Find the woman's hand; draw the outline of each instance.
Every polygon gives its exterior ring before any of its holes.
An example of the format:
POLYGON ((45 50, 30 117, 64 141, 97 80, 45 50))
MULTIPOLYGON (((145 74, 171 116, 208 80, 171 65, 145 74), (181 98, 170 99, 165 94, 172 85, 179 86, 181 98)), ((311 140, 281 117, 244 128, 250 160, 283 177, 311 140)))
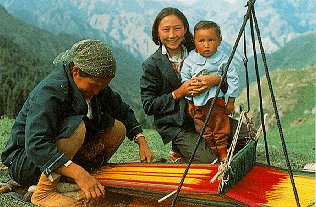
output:
POLYGON ((196 95, 199 93, 194 90, 198 89, 199 86, 195 85, 197 84, 193 84, 197 81, 193 80, 187 80, 177 89, 173 92, 174 94, 174 99, 177 100, 178 100, 186 96, 191 96, 196 95))
POLYGON ((104 186, 99 183, 95 178, 86 171, 83 171, 77 179, 75 179, 76 182, 80 188, 83 192, 76 198, 79 200, 87 199, 88 200, 95 199, 105 195, 105 190, 104 186))
POLYGON ((152 162, 153 158, 154 160, 154 155, 150 149, 148 145, 144 136, 140 136, 137 140, 138 141, 136 141, 139 146, 139 150, 140 160, 142 162, 152 162))
POLYGON ((199 94, 207 90, 208 90, 213 87, 218 85, 220 81, 221 77, 222 76, 205 75, 204 76, 194 77, 191 79, 196 82, 193 83, 194 86, 196 86, 198 87, 194 90, 199 94))
POLYGON ((72 162, 71 164, 66 167, 67 166, 62 166, 56 170, 60 174, 71 178, 74 179, 80 188, 82 193, 77 197, 78 200, 82 200, 86 199, 89 200, 98 198, 105 195, 105 189, 103 185, 101 184, 91 175, 82 167, 72 162))
POLYGON ((204 75, 206 76, 194 77, 193 76, 192 80, 188 80, 183 83, 179 88, 174 91, 175 100, 181 99, 182 98, 186 96, 195 96, 200 94, 214 86, 218 85, 220 81, 221 77, 222 76, 204 75))

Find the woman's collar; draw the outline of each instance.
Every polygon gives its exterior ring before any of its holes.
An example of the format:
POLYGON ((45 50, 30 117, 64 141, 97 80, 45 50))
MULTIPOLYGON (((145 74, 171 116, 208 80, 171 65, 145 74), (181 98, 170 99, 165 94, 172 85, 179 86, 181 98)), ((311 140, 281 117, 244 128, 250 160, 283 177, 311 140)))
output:
MULTIPOLYGON (((188 52, 186 47, 182 44, 181 45, 181 46, 183 50, 184 57, 185 59, 188 55, 188 52)), ((166 49, 165 45, 162 45, 161 47, 162 49, 161 50, 163 55, 164 55, 168 54, 167 47, 166 49)))

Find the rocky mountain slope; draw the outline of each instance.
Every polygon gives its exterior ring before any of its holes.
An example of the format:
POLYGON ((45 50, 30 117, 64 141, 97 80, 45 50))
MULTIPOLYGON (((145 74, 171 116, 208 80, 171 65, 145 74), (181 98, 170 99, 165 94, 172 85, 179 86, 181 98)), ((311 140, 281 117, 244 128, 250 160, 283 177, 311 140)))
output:
MULTIPOLYGON (((28 23, 56 34, 64 33, 77 35, 81 37, 94 37, 104 39, 108 43, 124 49, 134 55, 138 60, 142 61, 152 53, 156 48, 151 40, 151 25, 160 9, 169 6, 179 8, 188 18, 192 28, 198 20, 206 19, 216 21, 221 25, 223 33, 224 46, 232 45, 235 40, 246 10, 246 0, 210 0, 179 0, 175 1, 163 0, 118 0, 114 1, 110 0, 59 0, 55 1, 33 0, 22 1, 20 0, 1 0, 0 2, 10 13, 28 23)), ((316 26, 316 1, 286 0, 273 0, 269 1, 257 0, 255 4, 256 14, 261 30, 261 34, 267 53, 270 53, 279 49, 287 42, 300 35, 315 30, 316 26)), ((240 53, 235 56, 240 59, 240 53)))

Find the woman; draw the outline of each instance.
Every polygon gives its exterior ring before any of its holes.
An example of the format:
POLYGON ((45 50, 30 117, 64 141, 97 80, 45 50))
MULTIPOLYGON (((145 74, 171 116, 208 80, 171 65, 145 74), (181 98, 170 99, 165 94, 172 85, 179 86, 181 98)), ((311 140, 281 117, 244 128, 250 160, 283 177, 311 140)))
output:
MULTIPOLYGON (((165 8, 160 11, 155 20, 152 29, 152 39, 159 47, 156 52, 149 57, 143 64, 143 68, 144 72, 140 80, 141 96, 144 110, 147 115, 153 115, 156 129, 161 136, 164 145, 172 141, 172 146, 173 150, 179 153, 181 158, 178 162, 186 163, 190 158, 199 136, 194 130, 193 122, 186 112, 186 105, 185 96, 195 96, 207 90, 211 87, 218 84, 220 80, 220 76, 214 76, 208 75, 201 77, 197 77, 182 84, 179 73, 184 59, 190 50, 194 49, 193 36, 190 32, 188 21, 182 12, 175 8, 165 8)), ((193 161, 196 163, 211 163, 215 158, 203 140, 201 140, 193 161)))
POLYGON ((36 86, 29 96, 17 117, 6 147, 1 154, 2 161, 9 169, 10 177, 24 188, 37 184, 36 189, 31 198, 33 204, 41 206, 82 206, 83 202, 77 200, 61 194, 56 189, 62 175, 75 181, 83 192, 82 199, 87 200, 99 198, 106 193, 103 185, 90 174, 93 170, 105 165, 121 144, 126 136, 138 144, 139 148, 140 162, 152 162, 153 154, 148 146, 141 127, 129 105, 122 101, 121 96, 108 87, 115 75, 116 69, 116 61, 110 48, 103 41, 87 39, 76 43, 68 50, 57 56, 54 63, 63 63, 64 67, 54 71, 36 86))

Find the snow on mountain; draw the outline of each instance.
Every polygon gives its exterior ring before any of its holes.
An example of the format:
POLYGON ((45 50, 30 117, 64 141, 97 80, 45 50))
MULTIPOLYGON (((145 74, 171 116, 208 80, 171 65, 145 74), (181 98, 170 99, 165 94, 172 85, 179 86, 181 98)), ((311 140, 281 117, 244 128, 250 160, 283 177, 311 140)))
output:
MULTIPOLYGON (((191 27, 191 32, 195 23, 203 19, 213 20, 219 23, 221 27, 223 36, 223 47, 227 48, 231 47, 234 43, 241 25, 246 9, 247 0, 177 0, 173 1, 167 0, 61 0, 52 1, 37 0, 0 0, 0 4, 4 6, 10 13, 28 23, 56 34, 61 33, 65 33, 77 35, 83 38, 100 38, 105 40, 109 44, 114 46, 123 48, 131 53, 141 61, 150 55, 156 48, 151 39, 151 27, 155 17, 162 8, 169 6, 178 8, 188 17, 191 27)), ((316 29, 316 1, 286 0, 257 0, 255 4, 255 9, 265 50, 268 53, 275 51, 282 47, 285 43, 302 34, 310 32, 316 29)), ((238 59, 241 53, 237 53, 238 59)))

